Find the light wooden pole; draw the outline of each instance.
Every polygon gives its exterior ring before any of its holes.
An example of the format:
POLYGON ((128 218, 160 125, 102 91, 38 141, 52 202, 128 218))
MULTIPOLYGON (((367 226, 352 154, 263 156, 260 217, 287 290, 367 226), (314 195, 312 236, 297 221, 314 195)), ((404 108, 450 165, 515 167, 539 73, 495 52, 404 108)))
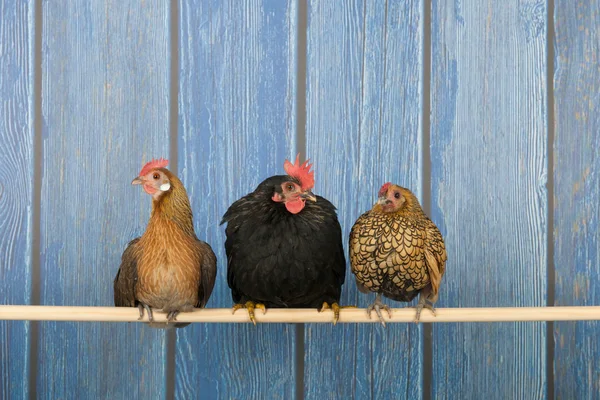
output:
MULTIPOLYGON (((585 307, 535 307, 473 308, 441 308, 436 310, 436 317, 428 310, 422 310, 420 322, 424 323, 457 322, 503 322, 526 321, 561 321, 600 320, 600 306, 589 306, 585 307)), ((147 317, 140 321, 138 308, 98 307, 51 306, 0 305, 0 320, 63 321, 95 322, 147 322, 147 317)), ((322 312, 312 309, 268 309, 266 315, 260 310, 255 310, 257 323, 332 323, 333 313, 329 310, 322 312)), ((211 323, 250 323, 246 310, 242 309, 233 314, 230 308, 208 308, 180 314, 176 317, 178 322, 211 323)), ((374 311, 371 320, 364 309, 341 309, 339 323, 380 323, 374 311)), ((387 313, 383 312, 386 323, 412 323, 415 316, 415 308, 399 308, 392 310, 392 319, 388 318, 387 313)), ((166 322, 166 314, 154 311, 154 322, 166 322)))

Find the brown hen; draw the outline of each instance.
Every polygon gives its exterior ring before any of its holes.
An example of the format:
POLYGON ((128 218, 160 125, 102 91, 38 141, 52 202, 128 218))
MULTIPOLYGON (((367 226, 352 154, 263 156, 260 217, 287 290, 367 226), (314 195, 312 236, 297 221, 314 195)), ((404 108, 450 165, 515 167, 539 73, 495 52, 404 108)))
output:
MULTIPOLYGON (((139 306, 141 319, 146 309, 151 326, 164 327, 164 324, 152 324, 153 318, 152 309, 160 309, 168 314, 167 323, 174 321, 179 312, 191 311, 195 307, 204 307, 212 293, 216 276, 216 257, 210 246, 196 237, 193 226, 193 218, 187 193, 181 181, 165 167, 168 161, 160 159, 152 161, 144 166, 138 177, 131 184, 140 185, 153 199, 151 216, 144 235, 130 242, 123 254, 120 267, 114 281, 114 300, 116 306, 129 307, 139 306)), ((182 327, 189 324, 177 323, 175 327, 182 327)))
POLYGON ((436 314, 433 305, 437 301, 440 283, 445 270, 445 264, 447 257, 443 237, 434 223, 426 216, 414 194, 408 189, 386 182, 379 191, 379 199, 372 209, 359 217, 351 230, 349 248, 352 271, 355 275, 357 286, 361 292, 366 293, 370 291, 376 293, 376 300, 367 310, 369 316, 374 309, 381 322, 385 325, 380 309, 386 310, 391 318, 391 309, 381 302, 381 294, 393 300, 408 302, 412 300, 420 293, 415 322, 419 321, 421 310, 426 307, 436 314))

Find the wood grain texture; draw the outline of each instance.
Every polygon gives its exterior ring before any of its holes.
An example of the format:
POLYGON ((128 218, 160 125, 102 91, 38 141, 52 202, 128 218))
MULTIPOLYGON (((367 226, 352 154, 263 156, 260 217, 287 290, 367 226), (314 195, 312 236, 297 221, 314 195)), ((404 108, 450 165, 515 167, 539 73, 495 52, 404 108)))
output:
MULTIPOLYGON (((143 233, 150 214, 151 200, 140 188, 129 185, 145 161, 153 157, 168 156, 169 46, 169 10, 166 3, 161 1, 131 2, 84 2, 83 1, 43 2, 42 93, 44 126, 41 225, 41 303, 48 305, 113 305, 112 283, 120 262, 121 254, 129 241, 143 233)), ((90 324, 56 323, 47 322, 40 324, 37 387, 37 397, 47 398, 160 398, 165 396, 165 332, 137 324, 94 323, 90 324)))
MULTIPOLYGON (((224 226, 219 226, 222 216, 232 202, 252 191, 265 178, 283 173, 283 160, 295 156, 296 32, 296 1, 215 1, 182 1, 180 10, 179 171, 190 196, 197 235, 210 243, 218 257, 218 277, 208 307, 231 307, 233 303, 226 278, 227 262, 224 250, 224 226)), ((177 332, 176 375, 175 397, 180 398, 256 398, 293 399, 295 388, 295 329, 293 325, 246 325, 195 325, 177 332)))
MULTIPOLYGON (((314 192, 325 197, 337 206, 346 249, 350 229, 358 216, 373 206, 381 184, 390 181, 411 188, 418 197, 421 192, 421 86, 422 2, 353 1, 340 3, 311 1, 308 10, 307 106, 307 155, 314 163, 316 184, 314 192)), ((305 399, 366 398, 419 398, 422 394, 422 336, 420 326, 411 324, 390 326, 337 326, 307 325, 305 336, 305 399)), ((374 301, 374 295, 359 295, 349 267, 341 299, 343 304, 357 304, 363 307, 374 301)), ((393 307, 406 305, 386 300, 393 307)))
MULTIPOLYGON (((547 198, 546 187, 546 3, 541 0, 517 1, 470 0, 459 2, 434 1, 432 11, 431 157, 432 161, 432 214, 445 237, 448 254, 447 272, 442 283, 440 307, 524 306, 541 306, 546 304, 547 261, 546 228, 547 198)), ((506 323, 502 324, 446 324, 433 326, 433 379, 432 398, 542 399, 546 397, 545 325, 541 323, 506 323)))
MULTIPOLYGON (((600 290, 597 283, 600 276, 600 241, 598 235, 600 215, 600 55, 600 1, 573 1, 556 0, 554 13, 555 31, 555 68, 554 83, 555 93, 554 186, 554 257, 556 284, 555 305, 595 305, 600 303, 600 290)), ((600 323, 596 322, 558 323, 554 324, 555 352, 554 377, 556 398, 600 399, 600 362, 598 356, 599 350, 600 323)))
MULTIPOLYGON (((0 144, 0 248, 0 279, 1 285, 0 304, 28 304, 31 300, 31 275, 33 179, 34 105, 33 91, 34 83, 34 4, 23 1, 0 1, 0 144)), ((0 326, 0 398, 28 398, 28 383, 30 346, 28 322, 9 322, 1 321, 0 326)))

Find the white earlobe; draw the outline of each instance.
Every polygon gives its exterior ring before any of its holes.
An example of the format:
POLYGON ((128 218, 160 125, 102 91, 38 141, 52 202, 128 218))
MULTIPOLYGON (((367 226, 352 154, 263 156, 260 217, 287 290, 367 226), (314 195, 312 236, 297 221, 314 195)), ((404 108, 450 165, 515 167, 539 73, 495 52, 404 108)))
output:
POLYGON ((164 192, 169 190, 171 186, 169 183, 165 183, 160 186, 160 190, 164 192))

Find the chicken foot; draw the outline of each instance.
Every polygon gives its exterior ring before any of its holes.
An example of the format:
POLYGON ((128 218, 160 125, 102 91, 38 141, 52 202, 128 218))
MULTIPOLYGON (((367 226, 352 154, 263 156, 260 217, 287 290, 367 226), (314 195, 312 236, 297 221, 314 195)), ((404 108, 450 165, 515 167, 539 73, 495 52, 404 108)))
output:
POLYGON ((340 312, 341 309, 348 308, 357 308, 354 306, 339 306, 338 302, 333 302, 331 305, 327 302, 323 302, 322 306, 319 310, 319 312, 322 312, 328 309, 330 309, 333 311, 334 315, 333 325, 335 326, 339 320, 340 312))
POLYGON ((138 306, 140 318, 139 316, 138 320, 142 320, 144 315, 144 310, 146 310, 148 315, 148 318, 149 322, 153 322, 153 313, 151 307, 144 303, 140 302, 139 302, 138 306))
POLYGON ((176 317, 179 313, 179 311, 177 310, 173 311, 172 311, 167 314, 167 322, 165 323, 169 324, 171 322, 176 321, 176 317))
POLYGON ((419 296, 419 300, 416 309, 416 317, 414 322, 418 324, 420 319, 421 312, 423 308, 430 310, 435 317, 436 313, 434 306, 434 304, 437 300, 437 295, 433 295, 432 291, 430 286, 429 286, 422 290, 419 296))
POLYGON ((233 314, 238 310, 243 308, 247 309, 248 314, 250 319, 253 323, 255 326, 256 324, 255 314, 254 310, 257 309, 261 309, 265 315, 266 311, 266 308, 264 304, 260 303, 256 303, 252 301, 247 301, 246 303, 242 304, 239 303, 234 305, 232 309, 232 314, 233 314))
POLYGON ((391 308, 383 303, 382 304, 381 297, 381 293, 377 293, 375 301, 369 306, 368 306, 367 310, 366 310, 369 317, 370 318, 371 318, 371 314, 374 309, 381 323, 385 328, 386 325, 384 319, 381 312, 381 308, 387 311, 389 318, 393 317, 392 316, 392 312, 391 308))

